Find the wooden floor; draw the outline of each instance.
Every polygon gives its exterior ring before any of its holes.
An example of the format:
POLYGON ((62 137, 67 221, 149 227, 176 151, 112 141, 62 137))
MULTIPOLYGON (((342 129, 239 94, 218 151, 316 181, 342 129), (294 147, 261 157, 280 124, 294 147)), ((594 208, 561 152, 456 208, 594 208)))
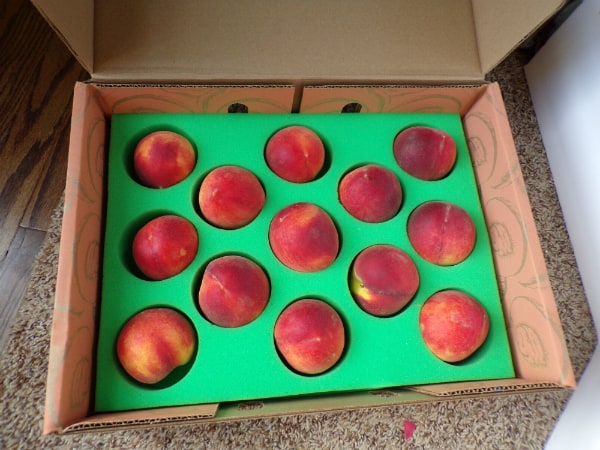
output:
POLYGON ((9 328, 30 279, 33 262, 48 229, 52 212, 58 204, 65 186, 67 152, 70 124, 70 110, 74 82, 88 77, 54 32, 28 0, 1 0, 0 5, 0 353, 4 348, 9 328))

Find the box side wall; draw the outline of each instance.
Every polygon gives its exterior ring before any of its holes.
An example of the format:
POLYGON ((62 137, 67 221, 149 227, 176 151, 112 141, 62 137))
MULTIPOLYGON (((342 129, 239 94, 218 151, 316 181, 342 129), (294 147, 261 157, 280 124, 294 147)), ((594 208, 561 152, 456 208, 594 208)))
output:
POLYGON ((309 86, 304 89, 300 109, 300 113, 339 113, 358 105, 358 111, 362 113, 379 113, 383 112, 394 113, 458 113, 463 116, 486 88, 485 85, 478 84, 469 86, 447 86, 443 87, 409 86, 396 85, 392 86, 309 86))
POLYGON ((494 252, 494 257, 513 354, 516 372, 522 378, 531 382, 548 382, 571 387, 576 384, 554 296, 514 143, 511 130, 498 84, 493 83, 463 118, 463 122, 480 190, 480 195, 494 252))
POLYGON ((478 398, 494 395, 504 395, 516 392, 548 391, 562 388, 549 384, 531 384, 521 379, 504 380, 500 387, 497 382, 476 383, 469 389, 458 385, 451 395, 444 391, 421 389, 400 389, 396 388, 325 395, 223 403, 219 405, 212 415, 198 415, 193 411, 186 411, 185 407, 138 411, 138 413, 127 413, 91 416, 65 430, 66 433, 86 431, 110 430, 156 426, 199 423, 203 424, 295 415, 379 407, 418 404, 429 402, 452 401, 468 398, 478 398))
POLYGON ((109 116, 113 114, 136 113, 226 113, 231 112, 232 105, 242 105, 246 107, 248 113, 291 113, 295 89, 290 85, 268 86, 248 86, 244 85, 228 86, 221 85, 201 86, 146 86, 116 85, 104 86, 100 85, 101 89, 102 100, 109 116))
POLYGON ((86 416, 91 406, 91 399, 96 331, 96 314, 102 233, 104 188, 103 184, 104 162, 104 144, 106 124, 102 109, 98 102, 93 87, 78 83, 75 88, 73 105, 67 177, 53 320, 52 324, 44 422, 44 433, 62 429, 72 422, 86 416))
POLYGON ((90 430, 109 429, 118 429, 136 427, 170 424, 183 422, 200 421, 207 421, 215 417, 219 404, 200 404, 196 405, 139 410, 122 412, 115 414, 96 414, 74 423, 64 430, 66 432, 78 432, 90 430))
POLYGON ((420 404, 429 402, 454 401, 469 398, 479 398, 492 395, 505 395, 514 391, 527 392, 534 390, 556 390, 561 388, 556 386, 523 384, 516 386, 508 383, 505 390, 495 388, 490 386, 480 387, 452 396, 445 396, 441 398, 437 392, 428 393, 424 391, 391 388, 379 390, 352 392, 334 395, 314 397, 304 397, 288 399, 271 399, 267 401, 232 403, 221 404, 217 415, 208 422, 239 420, 255 418, 285 416, 330 411, 403 405, 420 404))
POLYGON ((196 414, 203 405, 184 407, 154 409, 116 414, 105 414, 92 416, 72 425, 64 432, 77 432, 89 430, 108 430, 183 423, 209 423, 271 417, 276 417, 338 410, 385 406, 401 404, 408 404, 439 400, 440 398, 424 393, 399 389, 385 389, 387 390, 364 391, 339 394, 312 396, 302 396, 290 398, 277 398, 265 400, 223 403, 218 406, 218 410, 206 408, 207 415, 196 414))
POLYGON ((337 410, 362 408, 403 404, 417 403, 437 400, 433 396, 418 392, 414 392, 403 389, 392 389, 370 390, 315 396, 303 396, 292 398, 269 399, 264 401, 234 402, 221 404, 215 419, 226 420, 233 420, 256 417, 288 415, 337 410))

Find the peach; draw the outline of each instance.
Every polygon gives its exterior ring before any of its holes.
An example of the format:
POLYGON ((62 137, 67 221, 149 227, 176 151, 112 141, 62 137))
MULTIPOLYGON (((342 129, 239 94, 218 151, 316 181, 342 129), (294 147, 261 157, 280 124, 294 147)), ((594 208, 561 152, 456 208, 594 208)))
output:
POLYGON ((155 384, 166 378, 173 370, 190 362, 197 348, 197 338, 193 327, 186 317, 171 308, 158 307, 144 310, 138 313, 128 320, 119 333, 116 346, 118 360, 125 371, 137 381, 147 384, 155 384))
POLYGON ((374 164, 368 164, 352 170, 343 176, 338 187, 339 200, 343 207, 354 217, 364 222, 375 223, 387 221, 396 215, 400 208, 403 196, 401 185, 395 174, 390 170, 382 166, 374 164))
POLYGON ((476 233, 474 222, 468 213, 458 205, 443 201, 431 201, 418 206, 411 214, 408 220, 407 227, 408 238, 416 251, 422 258, 436 265, 447 266, 458 264, 469 256, 475 245, 476 233))
POLYGON ((354 299, 361 308, 370 314, 381 317, 391 316, 402 310, 413 298, 419 286, 419 275, 416 267, 410 256, 400 249, 390 245, 378 244, 367 248, 360 252, 352 264, 350 276, 350 290, 354 299))
POLYGON ((265 150, 265 158, 268 166, 274 173, 285 180, 296 183, 304 183, 314 180, 322 169, 325 161, 325 150, 323 142, 315 132, 305 126, 289 126, 278 131, 269 138, 265 150))
POLYGON ((419 326, 422 337, 426 345, 435 356, 444 361, 452 363, 462 361, 474 353, 483 343, 487 337, 489 329, 489 318, 485 309, 479 302, 469 295, 463 292, 455 290, 444 290, 434 294, 426 300, 419 314, 419 326))
POLYGON ((134 170, 139 182, 148 187, 155 188, 165 188, 177 184, 188 176, 194 168, 196 163, 196 154, 190 141, 180 134, 169 131, 156 131, 146 136, 139 141, 135 149, 133 158, 134 170))
POLYGON ((342 355, 345 345, 345 330, 343 322, 334 308, 320 300, 307 298, 296 301, 284 309, 276 321, 274 329, 274 338, 277 349, 285 362, 294 370, 303 374, 313 375, 322 373, 334 366, 342 355))
POLYGON ((151 220, 138 230, 133 240, 132 249, 132 254, 135 262, 140 271, 151 280, 163 280, 178 274, 188 267, 195 257, 198 249, 199 241, 197 232, 193 224, 186 219, 175 215, 164 215, 151 220))
POLYGON ((269 242, 273 252, 280 262, 291 269, 301 272, 314 272, 322 270, 330 266, 336 260, 339 249, 339 236, 335 224, 329 215, 321 208, 311 203, 300 202, 288 206, 279 211, 272 220, 269 229, 269 242))
POLYGON ((217 227, 225 229, 235 229, 243 227, 256 218, 264 206, 266 199, 265 191, 257 177, 250 171, 241 167, 228 165, 213 169, 202 181, 199 192, 199 206, 202 214, 206 220, 217 227))
POLYGON ((206 266, 202 278, 198 296, 199 307, 207 319, 218 326, 231 328, 245 325, 256 319, 262 312, 266 306, 270 295, 270 283, 268 277, 260 266, 248 258, 236 255, 228 255, 214 259, 206 266))
POLYGON ((395 137, 393 144, 393 152, 398 165, 409 174, 417 178, 429 181, 438 180, 445 177, 453 168, 456 160, 456 144, 453 138, 446 132, 439 129, 421 126, 414 126, 404 130, 395 137))

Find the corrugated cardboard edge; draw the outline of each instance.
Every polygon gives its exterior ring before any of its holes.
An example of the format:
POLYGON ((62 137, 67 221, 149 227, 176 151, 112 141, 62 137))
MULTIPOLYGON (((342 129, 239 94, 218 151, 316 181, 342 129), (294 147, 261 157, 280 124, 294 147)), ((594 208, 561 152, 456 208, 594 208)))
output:
POLYGON ((531 207, 500 89, 498 83, 492 83, 483 95, 464 117, 463 122, 480 191, 480 195, 494 253, 494 260, 517 374, 524 380, 553 383, 568 387, 575 387, 575 378, 569 357, 556 303, 531 207))
POLYGON ((169 424, 188 423, 196 421, 203 421, 215 417, 219 406, 218 404, 204 404, 198 405, 144 410, 140 411, 128 411, 117 414, 96 414, 66 427, 58 431, 67 432, 78 432, 128 428, 141 426, 148 427, 169 424))
POLYGON ((460 397, 487 394, 511 393, 544 390, 564 389, 565 387, 555 383, 545 382, 533 382, 519 378, 514 379, 492 380, 474 381, 467 384, 463 383, 447 383, 435 385, 427 385, 408 387, 409 390, 439 397, 460 397))
POLYGON ((91 385, 94 364, 96 299, 98 295, 98 270, 100 266, 102 218, 104 191, 102 176, 104 169, 103 147, 96 148, 97 143, 105 141, 106 125, 102 109, 94 96, 93 90, 82 84, 78 84, 75 89, 70 140, 71 148, 68 158, 67 181, 59 256, 59 267, 57 277, 53 320, 51 334, 43 432, 53 431, 84 417, 90 409, 91 385))

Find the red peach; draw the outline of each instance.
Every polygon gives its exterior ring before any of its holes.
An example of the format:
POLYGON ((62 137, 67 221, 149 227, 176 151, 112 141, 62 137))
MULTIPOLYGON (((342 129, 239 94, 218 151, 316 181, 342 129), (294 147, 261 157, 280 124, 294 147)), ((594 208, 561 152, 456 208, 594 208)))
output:
POLYGON ((196 163, 196 154, 190 141, 180 134, 168 131, 156 131, 146 136, 138 142, 134 152, 134 170, 139 181, 146 186, 153 188, 164 188, 177 184, 188 176, 192 171, 196 163))
POLYGON ((248 224, 258 216, 265 203, 265 192, 257 177, 249 170, 236 166, 222 166, 212 170, 204 179, 199 190, 199 209, 207 221, 216 226, 225 229, 236 229, 248 224))
POLYGON ((310 375, 319 374, 333 367, 339 360, 343 352, 345 344, 345 331, 343 322, 335 309, 323 301, 314 299, 302 299, 291 304, 282 312, 275 323, 274 336, 276 347, 287 364, 297 372, 310 375))
POLYGON ((231 328, 245 325, 256 319, 262 312, 266 306, 270 295, 270 281, 261 267, 249 259, 241 256, 233 255, 218 257, 208 263, 203 274, 198 296, 199 306, 202 312, 209 321, 219 326, 231 328))
POLYGON ((362 309, 373 315, 383 317, 394 315, 403 309, 413 298, 419 286, 419 275, 416 267, 410 256, 400 249, 393 246, 380 244, 369 247, 360 252, 353 262, 350 277, 350 290, 355 300, 362 309))
POLYGON ((410 215, 407 225, 408 238, 418 254, 426 260, 436 265, 447 266, 457 264, 466 259, 474 248, 476 237, 476 231, 474 223, 469 214, 459 206, 449 202, 439 201, 431 201, 418 206, 410 215))
POLYGON ((145 276, 153 280, 162 280, 178 274, 190 265, 197 253, 199 239, 195 227, 187 220, 181 217, 173 215, 165 215, 156 218, 145 224, 136 234, 133 241, 132 252, 136 265, 145 276))
POLYGON ((489 331, 489 320, 487 312, 479 302, 469 295, 463 292, 455 290, 444 290, 433 295, 424 303, 419 316, 419 324, 422 337, 426 345, 435 356, 446 362, 457 362, 466 359, 478 349, 486 339, 489 331))
POLYGON ((429 181, 438 180, 446 176, 454 166, 456 158, 456 144, 454 140, 449 134, 442 130, 434 128, 419 126, 415 126, 406 129, 399 133, 394 140, 393 147, 394 156, 399 166, 409 174, 420 179, 429 181))
POLYGON ((280 262, 291 269, 301 272, 314 272, 322 270, 330 266, 336 259, 339 248, 339 236, 335 225, 330 216, 322 209, 314 204, 300 202, 288 206, 277 213, 270 224, 269 233, 269 241, 273 252, 280 262))
POLYGON ((116 348, 118 359, 124 370, 132 377, 141 383, 154 384, 163 380, 176 368, 187 364, 193 356, 197 347, 197 341, 196 334, 191 324, 181 313, 169 308, 151 308, 140 312, 127 321, 118 336, 116 348))
POLYGON ((396 215, 401 206, 403 194, 399 180, 392 171, 382 166, 374 164, 369 164, 352 170, 343 176, 338 188, 339 200, 343 207, 354 217, 364 222, 375 223, 387 221, 396 215))
POLYGON ((315 179, 323 167, 325 159, 325 151, 323 143, 318 135, 310 129, 303 126, 289 126, 278 131, 268 139, 265 150, 265 158, 268 165, 275 174, 288 181, 296 183, 305 183, 315 179))

